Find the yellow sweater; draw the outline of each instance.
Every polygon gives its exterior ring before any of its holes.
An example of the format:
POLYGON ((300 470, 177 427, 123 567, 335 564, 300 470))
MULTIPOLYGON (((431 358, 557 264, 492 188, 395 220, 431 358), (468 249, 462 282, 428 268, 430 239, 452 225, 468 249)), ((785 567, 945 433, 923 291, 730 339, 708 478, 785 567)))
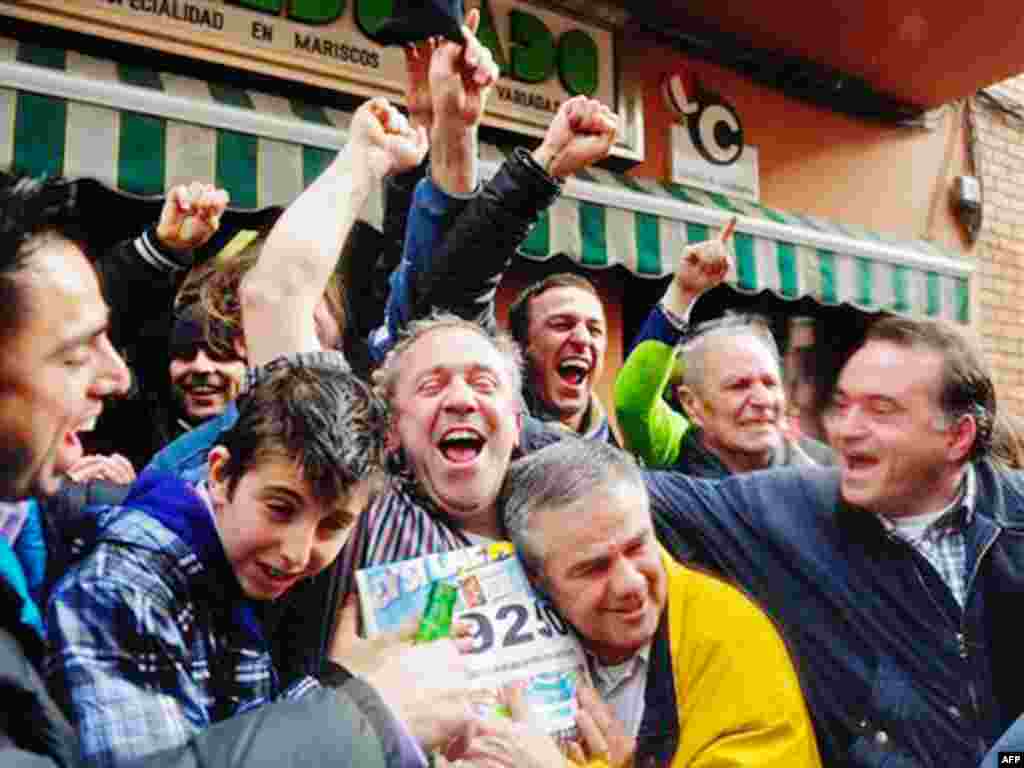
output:
MULTIPOLYGON (((821 764, 813 730, 790 656, 772 621, 738 589, 719 579, 679 564, 663 553, 668 580, 669 641, 676 694, 679 740, 671 768, 818 768, 821 764)), ((598 768, 603 761, 591 760, 586 768, 598 768)), ((666 673, 651 666, 649 676, 666 673)))

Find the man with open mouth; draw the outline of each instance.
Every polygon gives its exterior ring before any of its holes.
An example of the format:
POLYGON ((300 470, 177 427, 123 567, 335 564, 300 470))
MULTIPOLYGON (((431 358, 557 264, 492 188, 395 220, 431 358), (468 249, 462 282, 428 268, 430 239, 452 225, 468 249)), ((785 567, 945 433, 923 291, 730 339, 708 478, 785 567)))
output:
POLYGON ((616 443, 600 400, 593 390, 602 373, 607 343, 607 333, 604 309, 596 289, 585 277, 563 273, 550 276, 525 289, 509 307, 509 331, 522 350, 527 364, 527 377, 524 392, 531 413, 547 421, 557 423, 582 437, 616 443))
POLYGON ((778 623, 793 652, 825 764, 858 768, 882 765, 975 765, 1024 708, 1024 688, 1016 629, 1024 592, 1024 479, 989 459, 997 399, 992 379, 977 347, 960 330, 936 320, 883 317, 869 327, 864 341, 843 367, 823 421, 838 467, 804 467, 735 474, 716 481, 696 479, 679 472, 651 472, 647 479, 658 536, 676 558, 714 568, 744 587, 778 623))

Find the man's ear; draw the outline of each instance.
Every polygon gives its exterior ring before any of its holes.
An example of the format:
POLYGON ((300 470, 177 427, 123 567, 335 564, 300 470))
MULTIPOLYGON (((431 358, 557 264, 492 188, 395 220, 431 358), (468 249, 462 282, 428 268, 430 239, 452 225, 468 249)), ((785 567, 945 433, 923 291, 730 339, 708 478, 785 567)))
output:
POLYGON ((208 465, 208 476, 207 485, 211 500, 216 508, 223 505, 229 500, 228 485, 226 474, 226 469, 230 454, 227 448, 222 445, 217 445, 210 450, 207 461, 208 465))
POLYGON ((696 393, 688 386, 681 384, 677 386, 675 391, 677 400, 681 405, 689 421, 698 427, 704 428, 704 418, 700 400, 696 393))
POLYGON ((973 448, 978 432, 977 421, 973 415, 966 414, 959 417, 950 428, 947 455, 950 461, 954 463, 961 463, 969 457, 973 448))
POLYGON ((401 447, 401 441, 398 429, 398 421, 399 417, 397 413, 392 411, 389 417, 384 443, 385 452, 390 454, 399 451, 401 447))
POLYGON ((241 360, 247 360, 247 347, 243 335, 239 335, 234 338, 232 343, 235 352, 241 360))

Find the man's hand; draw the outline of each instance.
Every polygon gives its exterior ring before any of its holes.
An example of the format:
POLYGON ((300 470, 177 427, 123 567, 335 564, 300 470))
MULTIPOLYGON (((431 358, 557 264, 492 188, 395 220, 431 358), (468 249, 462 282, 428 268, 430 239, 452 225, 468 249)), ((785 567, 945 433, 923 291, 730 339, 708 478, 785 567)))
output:
POLYGON ((734 216, 725 226, 717 238, 688 246, 683 249, 673 280, 666 292, 663 302, 671 311, 680 316, 685 316, 691 306, 701 295, 724 281, 732 266, 732 259, 728 246, 736 225, 736 219, 734 216))
POLYGON ((414 129, 422 125, 430 133, 433 123, 433 106, 431 96, 429 75, 432 60, 439 43, 437 38, 430 38, 426 40, 405 46, 406 83, 405 100, 410 122, 414 129))
POLYGON ((169 189, 156 229, 156 235, 163 246, 173 251, 182 252, 198 248, 205 244, 219 228, 220 218, 229 202, 229 196, 227 192, 212 185, 193 181, 189 186, 179 185, 169 189))
POLYGON ((534 159, 554 177, 564 178, 607 157, 614 143, 617 132, 617 118, 610 108, 596 100, 581 95, 571 98, 562 104, 549 127, 541 146, 534 151, 534 159))
POLYGON ((358 635, 359 604, 354 593, 349 593, 337 614, 337 621, 328 656, 333 661, 343 666, 352 674, 358 676, 365 676, 399 653, 403 644, 407 645, 415 635, 417 623, 411 622, 401 628, 397 633, 379 635, 373 638, 363 638, 358 635))
POLYGON ((577 723, 584 746, 575 745, 570 751, 570 756, 577 762, 583 763, 588 758, 602 758, 613 768, 619 768, 632 762, 636 747, 635 739, 628 735, 623 725, 593 687, 585 682, 581 681, 578 688, 579 708, 577 715, 577 723))
POLYGON ((66 470, 67 476, 76 483, 85 483, 97 480, 103 480, 122 485, 130 485, 136 479, 136 473, 131 463, 123 456, 115 453, 108 456, 97 454, 83 456, 66 470))
POLYGON ((350 128, 350 143, 349 154, 354 162, 365 163, 372 176, 378 180, 389 174, 401 172, 413 168, 421 162, 427 151, 427 134, 422 125, 413 130, 406 118, 384 98, 375 98, 364 103, 354 114, 350 128))
POLYGON ((446 754, 447 758, 465 760, 477 768, 558 768, 565 765, 565 759, 555 743, 529 710, 522 689, 516 686, 507 686, 502 690, 503 698, 510 711, 510 719, 496 718, 478 722, 468 733, 468 739, 462 744, 452 744, 446 754))
POLYGON ((429 76, 433 108, 433 125, 431 135, 431 177, 439 188, 449 194, 466 195, 476 190, 478 162, 477 133, 488 95, 499 73, 491 52, 476 39, 475 34, 480 18, 479 10, 473 9, 467 15, 463 31, 466 41, 463 46, 446 40, 439 42, 431 60, 429 76))
POLYGON ((488 95, 499 74, 499 70, 489 49, 479 42, 475 35, 480 19, 479 9, 473 9, 467 15, 463 30, 465 41, 464 46, 444 39, 438 43, 430 61, 429 74, 429 86, 433 101, 434 119, 442 124, 459 123, 468 128, 477 127, 481 119, 488 95))
POLYGON ((373 686, 399 719, 403 721, 420 744, 427 750, 442 748, 451 743, 464 743, 475 720, 471 708, 474 694, 470 687, 465 663, 459 651, 464 641, 442 640, 427 644, 412 646, 410 641, 416 630, 416 622, 409 623, 397 633, 366 639, 357 636, 358 601, 350 594, 338 615, 338 622, 331 645, 330 658, 373 686))

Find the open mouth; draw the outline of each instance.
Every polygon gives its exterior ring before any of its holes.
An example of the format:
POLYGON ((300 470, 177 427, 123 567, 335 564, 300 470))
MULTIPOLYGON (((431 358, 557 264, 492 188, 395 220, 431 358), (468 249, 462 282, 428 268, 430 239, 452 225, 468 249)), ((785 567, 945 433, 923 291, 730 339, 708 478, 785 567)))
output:
POLYGON ((463 464, 472 462, 480 455, 486 442, 485 438, 477 431, 467 428, 453 428, 445 433, 438 443, 438 447, 445 459, 452 463, 463 464))
POLYGON ((98 412, 82 422, 74 428, 65 432, 62 441, 63 449, 59 469, 66 470, 84 454, 84 448, 81 441, 80 433, 94 431, 99 416, 98 412))
POLYGON ((222 390, 220 388, 204 386, 200 387, 188 388, 185 390, 190 396, 197 397, 212 397, 220 394, 222 390))
POLYGON ((298 580, 300 574, 292 572, 288 572, 266 564, 258 563, 260 571, 268 582, 278 588, 286 588, 298 580))
POLYGON ((581 386, 586 380, 590 373, 590 365, 584 358, 576 357, 570 357, 562 361, 557 368, 558 375, 564 382, 572 386, 581 386))
POLYGON ((879 464, 878 458, 870 455, 854 454, 856 455, 846 454, 844 457, 844 461, 848 469, 852 472, 856 472, 870 470, 879 464))

